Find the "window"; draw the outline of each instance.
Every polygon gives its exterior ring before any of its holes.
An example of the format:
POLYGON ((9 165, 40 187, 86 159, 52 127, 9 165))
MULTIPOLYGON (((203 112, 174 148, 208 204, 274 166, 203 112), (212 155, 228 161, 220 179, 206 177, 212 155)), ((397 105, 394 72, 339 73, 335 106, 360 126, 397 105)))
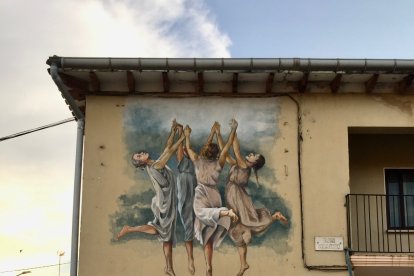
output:
POLYGON ((385 173, 387 196, 387 202, 388 224, 389 229, 414 229, 414 169, 386 169, 385 173))

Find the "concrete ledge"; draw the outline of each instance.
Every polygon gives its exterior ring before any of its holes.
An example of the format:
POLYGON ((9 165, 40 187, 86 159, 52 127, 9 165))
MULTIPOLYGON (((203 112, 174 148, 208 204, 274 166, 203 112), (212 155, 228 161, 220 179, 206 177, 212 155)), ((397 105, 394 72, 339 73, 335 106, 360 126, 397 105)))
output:
POLYGON ((405 256, 399 255, 352 255, 351 258, 352 265, 355 267, 360 267, 371 266, 376 267, 380 266, 393 267, 414 267, 414 255, 403 255, 405 256))

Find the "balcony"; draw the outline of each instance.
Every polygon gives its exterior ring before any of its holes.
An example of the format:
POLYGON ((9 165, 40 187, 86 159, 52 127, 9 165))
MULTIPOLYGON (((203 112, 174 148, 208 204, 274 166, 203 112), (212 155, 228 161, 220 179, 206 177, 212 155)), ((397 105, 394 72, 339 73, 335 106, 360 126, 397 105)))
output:
POLYGON ((385 253, 389 254, 402 253, 414 253, 414 195, 391 195, 369 194, 349 194, 346 196, 347 216, 347 221, 348 247, 352 253, 385 253))

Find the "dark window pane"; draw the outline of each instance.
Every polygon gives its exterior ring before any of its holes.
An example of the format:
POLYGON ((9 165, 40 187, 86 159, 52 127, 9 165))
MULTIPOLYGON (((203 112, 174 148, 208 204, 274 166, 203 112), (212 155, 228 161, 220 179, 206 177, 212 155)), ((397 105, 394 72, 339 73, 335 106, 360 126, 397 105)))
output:
POLYGON ((394 228, 401 228, 414 227, 414 169, 385 169, 386 179, 386 183, 388 210, 387 212, 388 216, 389 227, 394 228))
POLYGON ((388 204, 388 208, 389 208, 388 212, 389 226, 392 228, 399 228, 401 227, 400 214, 401 210, 400 209, 400 191, 399 178, 397 172, 393 170, 391 171, 387 171, 387 184, 388 204))
POLYGON ((392 228, 401 227, 400 218, 400 196, 396 195, 390 195, 389 198, 389 213, 390 225, 392 228))
POLYGON ((405 200, 404 204, 405 210, 405 223, 407 227, 413 227, 414 225, 414 195, 414 183, 414 175, 406 173, 404 173, 402 178, 403 180, 403 192, 405 196, 405 200))
POLYGON ((389 181, 388 184, 388 195, 400 195, 399 185, 398 181, 389 181))

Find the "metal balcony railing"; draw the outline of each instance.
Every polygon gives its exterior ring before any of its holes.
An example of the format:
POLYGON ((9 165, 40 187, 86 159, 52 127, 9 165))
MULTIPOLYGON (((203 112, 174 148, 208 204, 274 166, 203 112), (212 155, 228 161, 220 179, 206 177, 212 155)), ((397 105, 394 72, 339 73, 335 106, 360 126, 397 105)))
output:
POLYGON ((414 195, 388 195, 366 194, 349 194, 346 196, 347 218, 348 248, 354 252, 381 253, 414 253, 414 195))

